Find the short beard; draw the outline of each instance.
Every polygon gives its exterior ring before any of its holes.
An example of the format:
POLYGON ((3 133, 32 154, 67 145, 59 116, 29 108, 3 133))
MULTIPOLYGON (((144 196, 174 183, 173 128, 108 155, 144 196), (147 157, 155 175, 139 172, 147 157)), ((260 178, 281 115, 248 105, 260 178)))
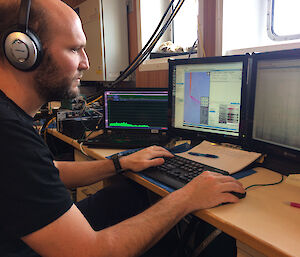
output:
POLYGON ((72 89, 72 80, 67 77, 64 77, 62 73, 60 72, 58 67, 56 63, 50 54, 45 54, 42 63, 38 69, 34 77, 34 88, 38 94, 41 99, 46 102, 55 101, 59 101, 67 99, 72 99, 78 96, 79 92, 72 89))

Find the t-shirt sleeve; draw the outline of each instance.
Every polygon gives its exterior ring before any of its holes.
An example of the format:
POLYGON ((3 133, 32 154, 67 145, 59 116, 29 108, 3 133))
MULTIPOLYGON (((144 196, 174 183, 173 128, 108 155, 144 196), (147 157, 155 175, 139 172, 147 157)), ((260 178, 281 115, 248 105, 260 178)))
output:
POLYGON ((50 152, 34 129, 14 121, 1 122, 0 133, 1 151, 0 158, 1 164, 0 179, 1 183, 0 190, 0 201, 2 204, 0 214, 0 225, 3 230, 15 237, 21 237, 31 233, 51 223, 69 210, 73 203, 69 193, 62 182, 59 177, 59 172, 55 166, 50 152))

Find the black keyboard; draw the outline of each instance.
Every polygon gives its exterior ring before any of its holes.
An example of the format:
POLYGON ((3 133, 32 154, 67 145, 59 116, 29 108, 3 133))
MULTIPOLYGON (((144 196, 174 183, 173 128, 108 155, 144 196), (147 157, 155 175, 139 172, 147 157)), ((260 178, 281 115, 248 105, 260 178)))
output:
POLYGON ((134 148, 147 147, 153 145, 159 145, 163 146, 167 144, 169 141, 168 136, 156 135, 132 134, 128 135, 114 135, 106 134, 104 135, 100 135, 92 139, 87 139, 87 140, 83 142, 83 144, 89 147, 96 148, 114 148, 127 149, 134 148))
POLYGON ((140 172, 140 173, 161 183, 171 188, 176 189, 183 187, 187 183, 191 181, 194 178, 199 175, 204 171, 210 171, 219 173, 225 175, 229 175, 229 173, 225 171, 197 162, 190 160, 180 156, 175 155, 175 157, 171 158, 165 158, 165 163, 159 166, 153 167, 140 172))

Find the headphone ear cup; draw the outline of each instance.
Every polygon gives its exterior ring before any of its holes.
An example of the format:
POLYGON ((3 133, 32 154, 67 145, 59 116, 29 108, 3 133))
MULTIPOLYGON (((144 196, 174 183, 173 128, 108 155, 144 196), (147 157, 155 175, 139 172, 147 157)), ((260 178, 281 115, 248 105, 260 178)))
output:
POLYGON ((41 61, 43 53, 42 52, 42 46, 40 41, 38 37, 33 32, 29 30, 25 33, 17 30, 13 30, 8 32, 6 37, 4 37, 3 46, 4 52, 6 57, 11 64, 16 68, 23 71, 31 71, 38 67, 41 61))

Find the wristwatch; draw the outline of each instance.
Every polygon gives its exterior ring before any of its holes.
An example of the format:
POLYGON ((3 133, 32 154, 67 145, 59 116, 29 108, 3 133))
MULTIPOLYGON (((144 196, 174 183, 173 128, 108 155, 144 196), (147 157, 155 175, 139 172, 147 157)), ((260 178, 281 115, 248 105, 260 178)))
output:
POLYGON ((119 155, 117 154, 115 154, 111 156, 111 158, 113 161, 114 166, 117 174, 122 174, 125 170, 122 169, 119 159, 119 155))

